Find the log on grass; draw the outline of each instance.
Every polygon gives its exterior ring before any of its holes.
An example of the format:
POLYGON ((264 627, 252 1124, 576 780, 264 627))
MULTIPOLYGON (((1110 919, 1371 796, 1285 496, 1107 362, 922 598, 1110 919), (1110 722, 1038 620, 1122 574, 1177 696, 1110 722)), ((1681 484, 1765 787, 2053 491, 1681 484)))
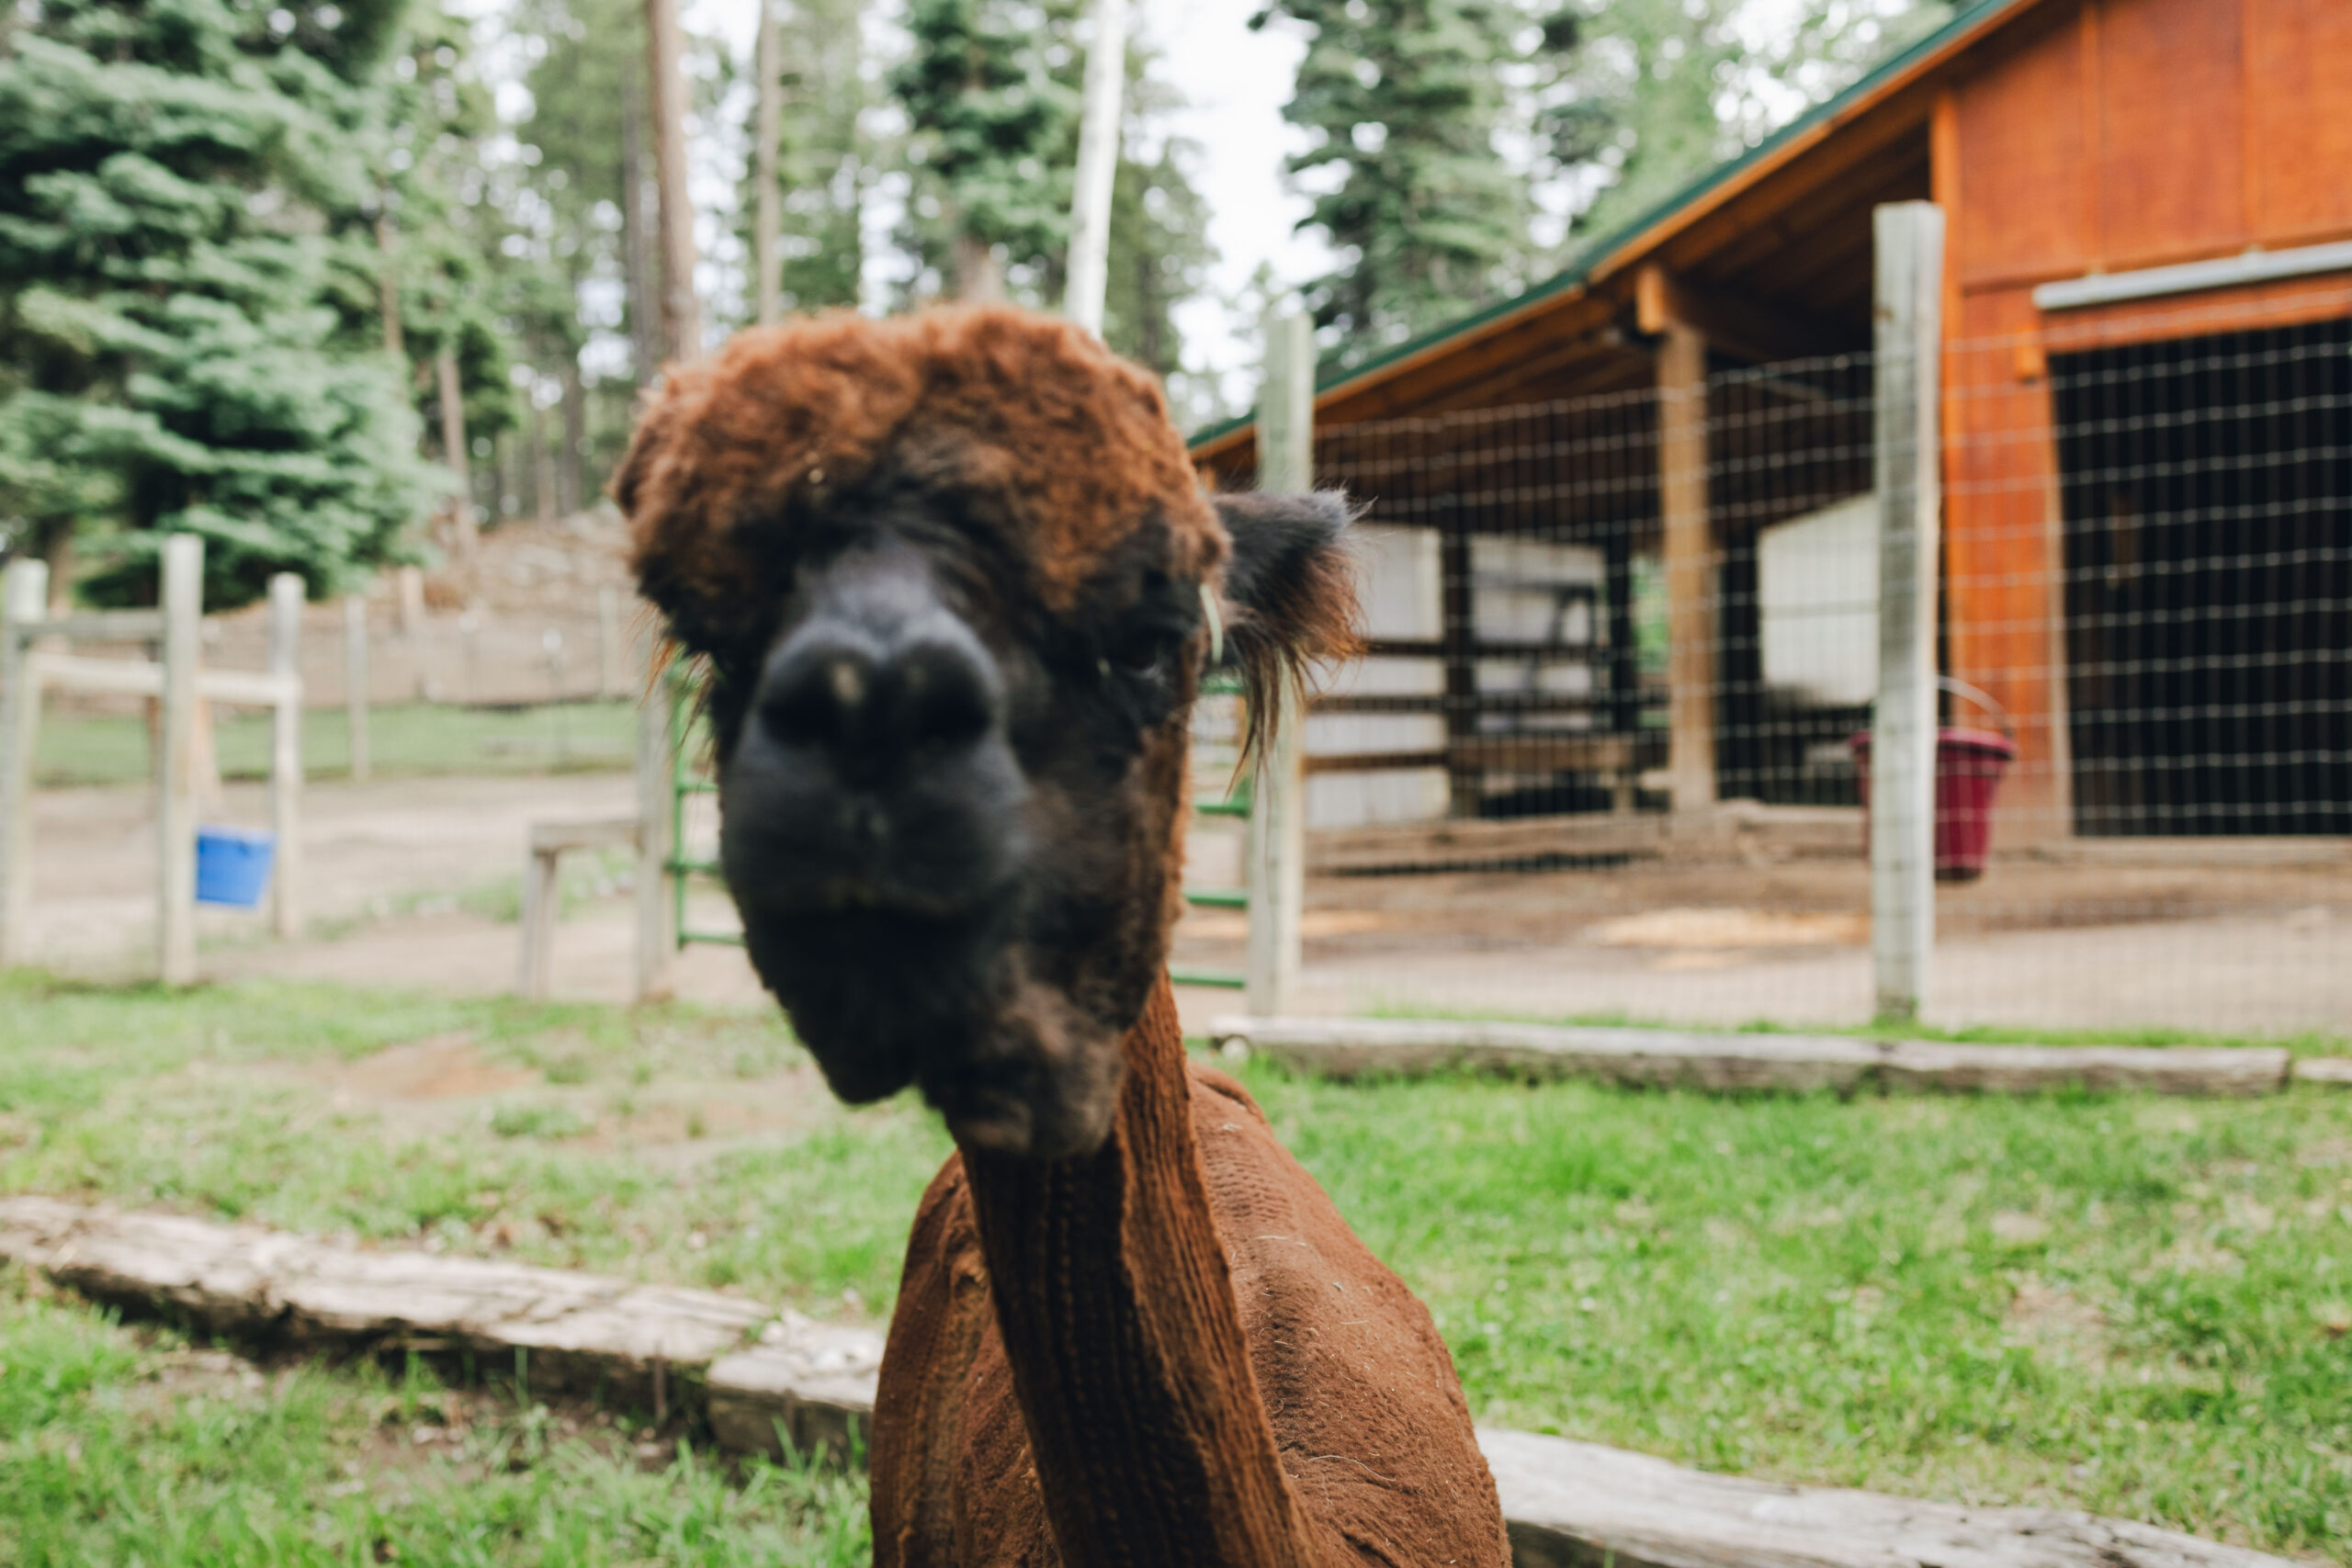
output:
MULTIPOLYGON (((855 1460, 871 1414, 883 1339, 869 1328, 826 1324, 711 1292, 638 1284, 571 1271, 409 1251, 379 1251, 175 1216, 120 1213, 34 1198, 0 1198, 0 1255, 97 1298, 184 1314, 220 1333, 268 1343, 472 1350, 489 1368, 514 1367, 539 1386, 557 1373, 640 1406, 704 1415, 719 1447, 735 1451, 827 1452, 855 1460)), ((1832 1489, 1796 1487, 1690 1471, 1662 1460, 1591 1444, 1487 1427, 1478 1434, 1499 1490, 1518 1568, 2288 1568, 2282 1560, 2134 1524, 2050 1510, 1971 1508, 1832 1489)))
POLYGON ((803 1393, 790 1379, 798 1368, 870 1378, 879 1362, 880 1337, 868 1330, 834 1328, 739 1297, 499 1260, 448 1257, 411 1249, 365 1249, 247 1226, 68 1204, 38 1198, 0 1199, 0 1253, 96 1299, 181 1316, 216 1334, 266 1343, 470 1357, 484 1369, 511 1370, 537 1389, 566 1389, 663 1411, 696 1405, 712 1365, 749 1348, 783 1365, 785 1409, 803 1393))
POLYGON ((2247 1096, 2277 1092, 2287 1081, 2289 1054, 2278 1047, 2059 1047, 1876 1041, 1833 1035, 1762 1034, 1448 1021, 1226 1017, 1211 1021, 1211 1036, 1329 1077, 1416 1076, 1454 1066, 1533 1078, 1582 1077, 1632 1086, 1729 1090, 1857 1091, 1864 1089, 2032 1093, 2065 1088, 2212 1096, 2247 1096))
POLYGON ((2287 1560, 2155 1528, 2064 1510, 1965 1506, 1835 1488, 1796 1486, 1691 1471, 1657 1458, 1579 1441, 1484 1427, 1478 1435, 1500 1494, 1517 1568, 2290 1568, 2287 1560))

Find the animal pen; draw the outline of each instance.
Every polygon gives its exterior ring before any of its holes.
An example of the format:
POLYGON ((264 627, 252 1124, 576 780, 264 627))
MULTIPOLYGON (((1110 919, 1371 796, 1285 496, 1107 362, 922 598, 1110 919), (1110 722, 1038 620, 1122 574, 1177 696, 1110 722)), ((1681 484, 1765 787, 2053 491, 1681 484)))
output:
POLYGON ((298 935, 303 919, 300 815, 302 681, 297 665, 304 585, 299 576, 280 572, 270 579, 268 668, 261 672, 203 667, 203 539, 189 534, 164 538, 159 555, 159 608, 50 616, 48 569, 35 560, 10 561, 6 576, 5 617, 0 617, 0 966, 24 961, 30 952, 36 897, 31 865, 33 761, 45 692, 51 690, 149 698, 154 705, 155 972, 167 984, 185 985, 197 979, 195 906, 199 897, 199 704, 261 705, 272 711, 269 895, 274 930, 281 938, 298 935), (75 643, 145 645, 147 658, 102 659, 65 651, 75 643))
MULTIPOLYGON (((1887 367, 1860 351, 1753 366, 1711 361, 1685 401, 1653 386, 1318 431, 1314 478, 1360 500, 1370 655, 1315 703, 1306 734, 1309 865, 1304 999, 1317 1009, 1432 1008, 1716 1023, 1852 1024, 1888 1010, 1872 958, 1873 896, 1864 803, 1883 675, 1881 563, 1888 507, 1873 478, 1887 367)), ((2054 1028, 2340 1032, 2352 1008, 2352 288, 2289 292, 2259 314, 2162 300, 2080 327, 1948 344, 1940 403, 1944 536, 1926 602, 1941 775, 1927 1016, 1935 1022, 2054 1028)))

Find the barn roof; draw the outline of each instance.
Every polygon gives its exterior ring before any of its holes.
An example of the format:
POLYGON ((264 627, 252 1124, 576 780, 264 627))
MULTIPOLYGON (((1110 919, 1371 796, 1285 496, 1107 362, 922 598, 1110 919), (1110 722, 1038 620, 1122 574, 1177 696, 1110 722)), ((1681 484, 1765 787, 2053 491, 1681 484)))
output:
MULTIPOLYGON (((1583 247, 1572 266, 1512 298, 1400 344, 1358 365, 1324 367, 1317 377, 1317 406, 1354 395, 1508 328, 1609 280, 1628 275, 1691 224, 1764 177, 1785 166, 1992 33, 2041 5, 2043 0, 1964 0, 1956 17, 1848 87, 1741 154, 1714 166, 1638 217, 1583 247)), ((1204 428, 1191 439, 1194 456, 1204 458, 1230 451, 1249 438, 1255 414, 1247 414, 1204 428)))

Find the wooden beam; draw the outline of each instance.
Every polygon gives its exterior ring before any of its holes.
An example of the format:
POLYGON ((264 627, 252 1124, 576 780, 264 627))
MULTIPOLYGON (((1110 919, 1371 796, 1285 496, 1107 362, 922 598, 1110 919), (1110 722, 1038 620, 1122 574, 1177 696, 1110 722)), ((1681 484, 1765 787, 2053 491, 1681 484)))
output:
POLYGON ((1686 321, 1667 321, 1657 362, 1660 487, 1668 625, 1669 733, 1668 769, 1674 809, 1684 813, 1711 806, 1716 798, 1715 726, 1717 615, 1714 548, 1709 507, 1704 337, 1686 321))
POLYGON ((1220 1044, 1235 1042, 1295 1068, 1335 1077, 1425 1075, 1465 1066, 1523 1078, 1589 1078, 1633 1087, 1679 1087, 1714 1091, 1918 1091, 2043 1093, 2064 1089, 2245 1099, 2282 1091, 2290 1078, 2290 1055, 2283 1047, 2165 1047, 2050 1046, 1874 1040, 1836 1035, 1783 1035, 1613 1027, 1566 1027, 1476 1021, 1230 1017, 1213 1020, 1209 1033, 1220 1044))
POLYGON ((1796 310, 1762 305, 1735 291, 1692 284, 1653 264, 1636 275, 1636 321, 1644 334, 1662 335, 1678 322, 1696 329, 1708 344, 1758 365, 1813 357, 1836 352, 1851 335, 1796 310))

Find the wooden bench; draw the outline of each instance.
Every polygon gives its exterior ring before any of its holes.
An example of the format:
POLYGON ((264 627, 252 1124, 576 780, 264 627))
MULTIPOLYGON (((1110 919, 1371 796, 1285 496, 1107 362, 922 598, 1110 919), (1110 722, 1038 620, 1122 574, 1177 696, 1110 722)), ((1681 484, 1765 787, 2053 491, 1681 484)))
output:
POLYGON ((637 850, 640 838, 640 819, 635 816, 603 819, 534 823, 530 828, 523 881, 516 995, 528 999, 543 999, 548 994, 553 930, 560 914, 559 874, 560 858, 568 851, 596 849, 637 850))

